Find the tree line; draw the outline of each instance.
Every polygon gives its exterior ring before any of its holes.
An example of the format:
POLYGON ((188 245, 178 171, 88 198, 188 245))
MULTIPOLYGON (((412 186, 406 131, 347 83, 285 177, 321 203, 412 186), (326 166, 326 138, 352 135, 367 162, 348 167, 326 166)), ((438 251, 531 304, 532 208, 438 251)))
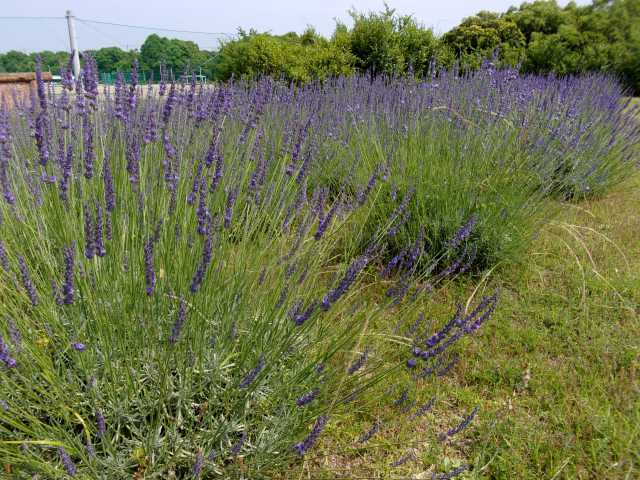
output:
MULTIPOLYGON (((400 15, 387 6, 380 12, 350 11, 351 25, 338 21, 332 35, 328 39, 309 27, 300 34, 293 32, 282 35, 239 29, 236 38, 222 42, 217 51, 201 50, 194 42, 149 35, 139 50, 126 51, 116 47, 107 47, 91 52, 102 72, 129 70, 133 60, 138 59, 141 69, 158 78, 161 66, 178 76, 189 70, 200 72, 212 79, 223 80, 245 76, 272 75, 296 81, 362 72, 381 74, 402 75, 412 72, 419 75, 427 73, 431 64, 448 68, 458 63, 463 70, 477 68, 487 57, 501 65, 517 66, 525 73, 554 73, 561 75, 590 71, 614 72, 630 88, 640 94, 640 0, 592 0, 591 5, 579 6, 572 2, 562 8, 553 0, 537 0, 501 13, 481 11, 439 37, 410 15, 400 15)), ((0 56, 0 71, 29 71, 34 69, 35 55, 11 51, 0 56)), ((61 63, 67 62, 67 52, 40 52, 45 68, 57 74, 61 63)))

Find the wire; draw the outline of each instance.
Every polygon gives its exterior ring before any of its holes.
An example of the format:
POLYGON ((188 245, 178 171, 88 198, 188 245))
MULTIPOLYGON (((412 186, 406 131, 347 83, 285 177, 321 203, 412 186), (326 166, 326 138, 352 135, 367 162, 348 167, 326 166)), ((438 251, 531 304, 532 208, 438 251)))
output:
POLYGON ((39 17, 19 16, 0 16, 0 20, 63 20, 66 18, 64 17, 49 17, 43 16, 39 17))
POLYGON ((206 32, 202 31, 182 30, 165 28, 134 25, 123 24, 111 22, 100 21, 87 19, 83 19, 76 17, 75 18, 79 21, 86 23, 91 23, 115 26, 130 28, 149 30, 156 31, 161 31, 177 33, 199 34, 206 35, 220 35, 231 36, 233 35, 225 32, 206 32))
POLYGON ((121 44, 119 40, 94 26, 89 24, 82 20, 77 19, 79 23, 80 24, 88 28, 101 35, 105 38, 112 42, 120 48, 124 50, 128 50, 128 48, 124 47, 122 43, 121 44))

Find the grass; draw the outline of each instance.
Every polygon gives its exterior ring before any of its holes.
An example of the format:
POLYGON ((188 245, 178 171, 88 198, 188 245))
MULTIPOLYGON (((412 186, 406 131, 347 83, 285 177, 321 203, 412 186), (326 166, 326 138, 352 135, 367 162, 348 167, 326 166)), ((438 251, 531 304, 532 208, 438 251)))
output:
MULTIPOLYGON (((444 381, 426 383, 416 399, 419 403, 435 395, 444 402, 452 402, 462 414, 479 405, 480 412, 469 434, 444 445, 435 440, 435 434, 461 420, 441 414, 436 404, 433 413, 416 422, 398 411, 381 408, 383 395, 369 395, 369 399, 345 417, 338 419, 322 451, 300 468, 300 478, 408 478, 431 478, 432 472, 447 470, 467 461, 474 463, 474 470, 461 478, 540 479, 638 478, 640 474, 640 355, 640 247, 639 232, 640 177, 636 176, 602 199, 562 205, 560 217, 542 230, 524 264, 501 268, 499 278, 495 274, 480 282, 469 280, 453 282, 432 296, 424 310, 441 311, 444 317, 457 297, 501 288, 500 301, 496 313, 472 341, 466 343, 461 361, 444 381), (389 425, 372 439, 367 451, 351 446, 377 416, 389 425), (396 469, 389 464, 412 448, 416 448, 417 460, 396 469)), ((394 348, 378 353, 394 359, 394 348)))

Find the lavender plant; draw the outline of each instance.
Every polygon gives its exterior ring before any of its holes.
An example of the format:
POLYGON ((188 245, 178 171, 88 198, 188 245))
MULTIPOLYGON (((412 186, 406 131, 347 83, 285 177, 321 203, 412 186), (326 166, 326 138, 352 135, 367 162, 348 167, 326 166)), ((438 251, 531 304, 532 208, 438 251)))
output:
MULTIPOLYGON (((366 327, 392 310, 413 319, 414 299, 442 279, 470 269, 478 257, 495 263, 518 234, 524 240, 540 216, 544 196, 560 190, 575 191, 574 176, 595 187, 615 182, 629 164, 622 142, 638 138, 613 104, 618 91, 610 79, 595 77, 570 79, 586 91, 602 93, 589 101, 551 92, 568 80, 525 78, 488 68, 467 77, 444 71, 425 81, 343 78, 303 86, 287 85, 268 79, 197 88, 194 83, 142 87, 119 78, 113 91, 99 97, 95 62, 86 54, 84 72, 75 82, 67 65, 61 94, 41 82, 30 99, 19 101, 11 111, 4 100, 0 101, 0 277, 0 401, 0 458, 18 475, 132 478, 256 476, 282 467, 312 449, 335 413, 399 368, 421 377, 451 369, 444 356, 459 339, 476 331, 495 307, 495 298, 486 299, 469 315, 441 330, 412 357, 410 349, 393 366, 375 357, 366 341, 366 327), (557 150, 540 146, 548 121, 566 115, 592 115, 597 137, 574 148, 586 170, 560 168, 557 150), (393 286, 381 302, 360 301, 357 288, 386 260, 393 286), (610 130, 611 145, 604 151, 594 143, 610 130), (565 110, 569 98, 575 109, 565 110)), ((580 131, 585 122, 574 121, 561 132, 562 138, 580 131)))

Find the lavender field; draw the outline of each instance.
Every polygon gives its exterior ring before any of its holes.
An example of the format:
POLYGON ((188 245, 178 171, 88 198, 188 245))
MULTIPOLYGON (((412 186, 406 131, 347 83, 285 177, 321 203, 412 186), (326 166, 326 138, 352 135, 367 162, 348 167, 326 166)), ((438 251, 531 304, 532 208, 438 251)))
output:
MULTIPOLYGON (((100 87, 95 63, 87 55, 81 78, 75 83, 69 67, 57 92, 40 81, 31 99, 2 99, 0 115, 0 461, 8 478, 282 478, 332 440, 331 420, 370 406, 373 395, 378 408, 393 411, 396 423, 414 421, 435 408, 449 421, 426 433, 436 445, 483 440, 472 434, 478 408, 456 409, 456 402, 422 397, 417 393, 447 379, 470 342, 502 307, 499 288, 428 308, 445 286, 481 281, 488 273, 528 263, 531 244, 561 211, 604 196, 636 173, 639 143, 638 105, 630 106, 615 78, 597 74, 560 78, 525 75, 487 63, 474 73, 432 68, 427 78, 343 77, 296 86, 269 78, 209 85, 162 80, 158 85, 138 86, 134 67, 132 82, 100 87), (411 382, 411 390, 399 386, 400 377, 411 382)), ((428 479, 482 474, 472 459, 450 462, 434 460, 428 479)), ((417 453, 405 451, 389 462, 387 475, 412 475, 417 453)), ((386 426, 374 421, 351 441, 365 450, 386 426)))

